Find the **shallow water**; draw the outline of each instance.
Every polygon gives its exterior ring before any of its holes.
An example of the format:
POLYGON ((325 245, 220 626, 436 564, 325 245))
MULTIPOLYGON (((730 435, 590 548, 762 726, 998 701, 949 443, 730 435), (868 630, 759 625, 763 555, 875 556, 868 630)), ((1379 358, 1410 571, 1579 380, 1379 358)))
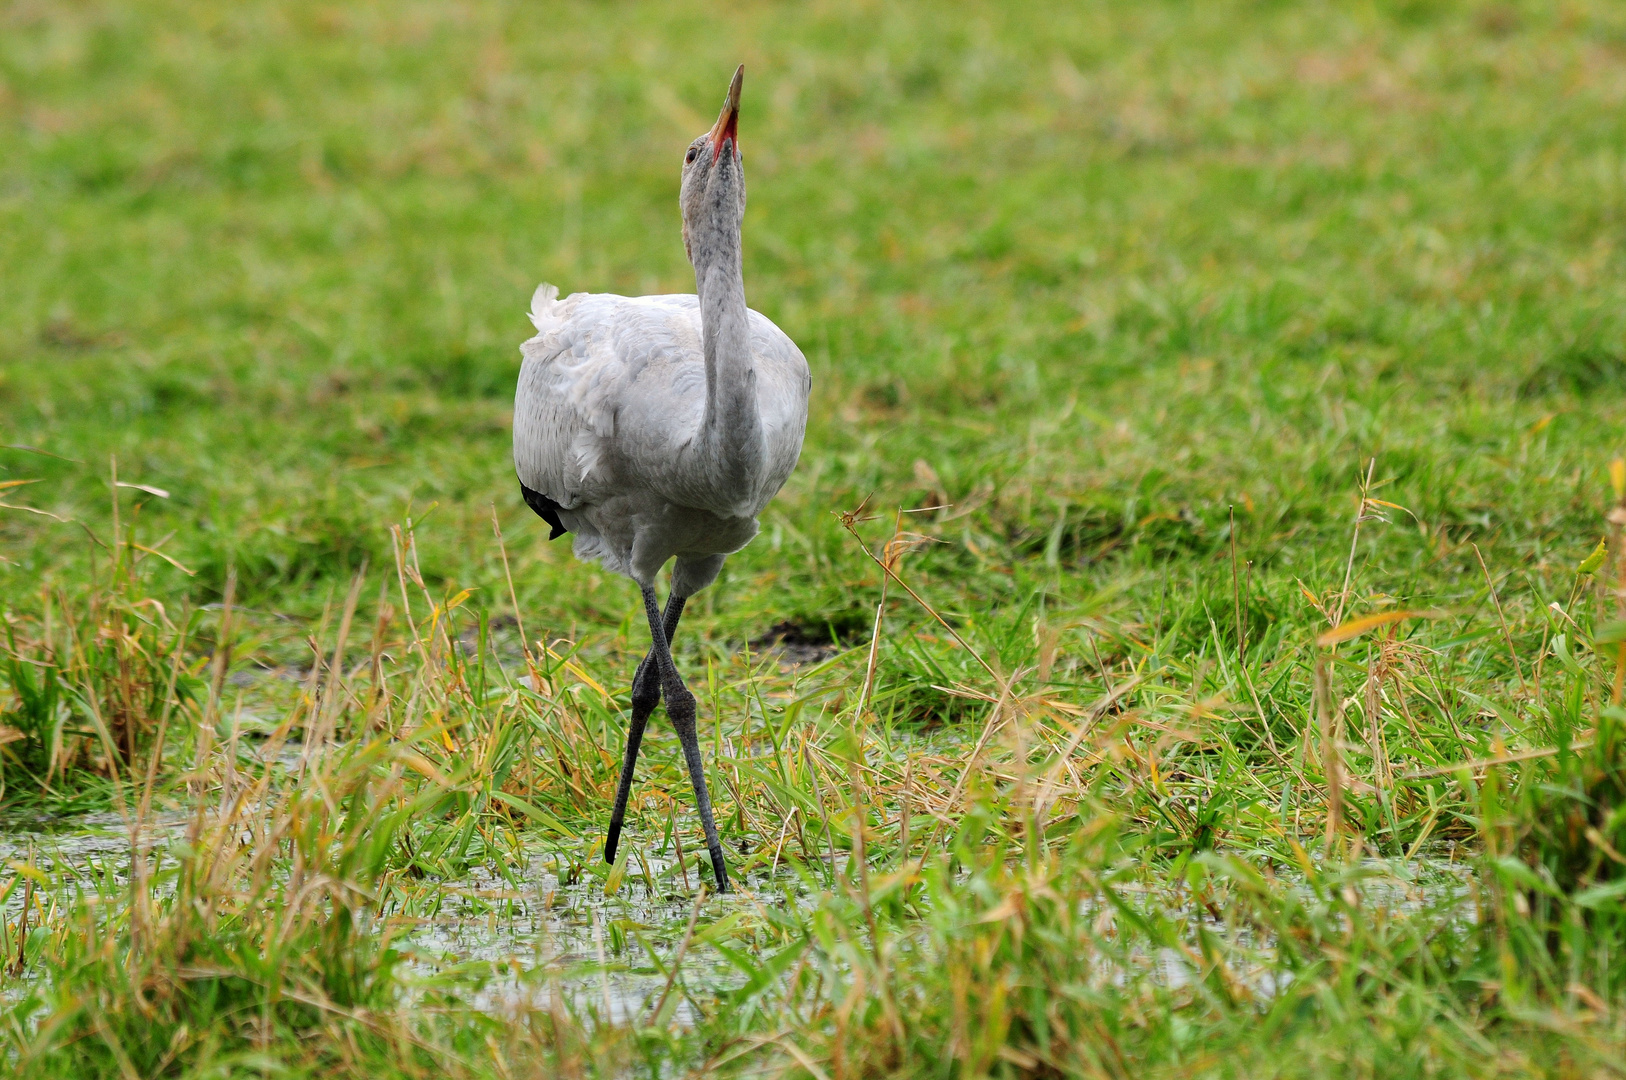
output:
MULTIPOLYGON (((546 1006, 555 988, 578 1009, 585 1007, 618 1023, 649 1017, 668 982, 649 957, 650 948, 669 970, 693 908, 693 892, 665 878, 676 862, 628 848, 628 869, 615 894, 606 896, 603 879, 585 873, 561 885, 556 851, 537 844, 496 872, 490 865, 477 865, 461 878, 425 878, 416 889, 398 889, 380 919, 381 929, 408 958, 404 972, 410 995, 451 994, 486 1011, 505 1012, 527 1006, 546 1006)), ((132 860, 131 831, 122 814, 97 813, 58 822, 35 816, 0 822, 0 865, 32 865, 54 881, 53 888, 35 890, 29 926, 36 927, 53 894, 66 898, 78 883, 87 888, 127 887, 132 860)), ((690 945, 671 993, 676 999, 673 1021, 684 1025, 697 1019, 689 994, 701 998, 743 983, 744 977, 707 944, 690 945)), ((136 836, 161 865, 174 865, 165 849, 184 838, 192 814, 181 809, 151 814, 136 836)), ((758 874, 726 896, 707 896, 696 932, 737 910, 754 910, 768 875, 758 874)), ((3 904, 7 940, 14 943, 28 889, 16 888, 3 904)), ((26 973, 0 995, 13 998, 29 980, 26 973)), ((686 863, 690 884, 698 883, 692 855, 686 863)), ((783 887, 794 888, 790 874, 781 872, 783 887)), ((784 889, 775 889, 773 903, 783 903, 784 889)))
MULTIPOLYGON (((412 996, 450 995, 494 1014, 547 1005, 557 992, 574 1007, 620 1023, 650 1018, 669 981, 649 952, 669 971, 687 927, 701 868, 689 857, 686 885, 669 856, 644 850, 629 836, 625 872, 612 896, 605 893, 605 878, 578 870, 560 875, 571 859, 591 867, 597 856, 596 837, 560 848, 533 840, 517 854, 488 853, 503 864, 475 864, 463 877, 396 881, 378 926, 408 958, 403 973, 412 996)), ((123 815, 110 811, 56 822, 39 816, 0 821, 0 865, 32 864, 55 881, 54 891, 127 885, 132 853, 131 829, 123 815)), ((1409 860, 1366 859, 1348 877, 1362 917, 1401 919, 1431 908, 1452 920, 1473 921, 1468 867, 1443 852, 1409 860)), ((1268 999, 1285 985, 1273 962, 1275 943, 1215 919, 1186 897, 1149 886, 1129 887, 1137 901, 1202 924, 1237 948, 1235 973, 1253 993, 1268 999)), ((696 1022, 695 1002, 744 984, 745 976, 708 943, 690 946, 670 993, 675 996, 674 1023, 696 1022)), ((815 898, 787 866, 773 876, 761 871, 735 883, 735 893, 705 899, 697 931, 735 912, 755 913, 761 905, 814 904, 815 898)), ((135 837, 163 863, 173 863, 166 849, 184 837, 191 813, 168 808, 150 815, 135 837)), ((1201 976, 1194 958, 1170 948, 1129 963, 1169 989, 1183 987, 1201 976)), ((16 888, 2 905, 13 951, 26 889, 16 888)), ((1310 889, 1295 872, 1282 873, 1282 886, 1311 900, 1310 889)), ((30 925, 37 925, 51 893, 39 889, 30 925)), ((298 764, 299 747, 283 747, 284 765, 298 764)), ((29 979, 26 973, 0 996, 13 997, 29 979)), ((1080 913, 1094 920, 1097 908, 1080 913)))
MULTIPOLYGON (((555 983, 576 1002, 620 1023, 650 1016, 668 981, 648 957, 652 948, 668 970, 681 943, 694 902, 692 896, 663 886, 662 876, 673 860, 644 856, 656 888, 648 888, 636 856, 629 856, 629 868, 616 894, 606 897, 601 880, 591 877, 561 885, 552 854, 530 852, 523 868, 508 867, 517 884, 479 866, 463 879, 434 883, 440 896, 433 916, 389 920, 400 932, 399 945, 413 956, 411 969, 426 990, 440 984, 440 973, 478 963, 500 973, 469 1000, 483 1009, 499 1012, 518 1005, 543 1006, 555 983), (543 972, 557 976, 556 983, 536 977, 543 972)), ((700 997, 742 984, 745 978, 707 944, 690 944, 672 992, 678 999, 674 1020, 686 1024, 696 1018, 685 990, 700 997)), ((735 892, 705 899, 696 932, 736 911, 752 911, 759 901, 751 884, 735 882, 735 892)))

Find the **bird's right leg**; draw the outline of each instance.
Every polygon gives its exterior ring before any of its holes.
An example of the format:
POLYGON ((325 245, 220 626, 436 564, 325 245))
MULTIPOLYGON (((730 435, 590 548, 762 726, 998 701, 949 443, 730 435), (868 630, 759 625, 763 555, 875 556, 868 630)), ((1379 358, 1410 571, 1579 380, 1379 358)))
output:
MULTIPOLYGON (((631 701, 632 707, 624 759, 604 850, 606 863, 614 863, 622 829, 636 762, 648 719, 661 698, 661 681, 653 645, 639 664, 633 682, 631 701)), ((665 640, 669 643, 675 633, 687 598, 674 592, 670 594, 662 620, 665 640)))
MULTIPOLYGON (((660 699, 661 688, 658 667, 654 659, 653 644, 639 664, 633 680, 632 701, 635 717, 641 710, 646 720, 660 699)), ((663 627, 667 643, 670 648, 688 597, 673 592, 669 596, 663 616, 663 627)))
POLYGON ((714 820, 701 757, 696 726, 696 701, 677 673, 665 635, 653 588, 641 584, 646 613, 650 625, 667 711, 678 734, 696 798, 697 806, 719 893, 728 891, 728 879, 721 846, 714 820))

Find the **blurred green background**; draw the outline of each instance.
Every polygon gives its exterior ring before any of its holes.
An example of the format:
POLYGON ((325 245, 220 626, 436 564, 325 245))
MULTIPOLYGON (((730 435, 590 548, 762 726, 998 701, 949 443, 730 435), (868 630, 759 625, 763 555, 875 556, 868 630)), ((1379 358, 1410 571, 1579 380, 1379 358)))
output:
MULTIPOLYGON (((945 542, 914 558, 942 601, 970 612, 1043 592, 1060 607, 1121 603, 1125 621, 1151 621, 1170 590, 1229 589, 1229 513, 1256 575, 1261 622, 1311 618, 1295 584, 1338 586, 1358 477, 1374 454, 1384 498, 1409 509, 1369 554, 1374 589, 1441 602, 1482 583, 1468 540, 1532 583, 1511 605, 1535 611, 1597 540, 1608 460, 1622 443, 1626 352, 1626 6, 1599 2, 1149 3, 122 3, 13 1, 0 10, 0 442, 48 451, 0 450, 4 500, 104 528, 110 455, 121 479, 167 489, 168 500, 125 492, 141 540, 197 574, 148 560, 156 588, 208 602, 235 565, 245 603, 298 616, 315 614, 362 560, 390 565, 389 525, 415 515, 425 576, 506 607, 490 508, 508 532, 522 607, 557 634, 625 623, 631 587, 575 564, 521 505, 508 457, 511 400, 530 291, 544 279, 567 291, 693 291, 674 204, 682 149, 711 120, 735 63, 747 65, 741 132, 751 199, 745 225, 747 297, 800 343, 814 368, 812 415, 802 466, 703 608, 702 635, 739 642, 784 619, 851 632, 878 583, 830 512, 953 504, 913 523, 945 542)), ((76 525, 0 510, 0 593, 10 605, 37 605, 40 583, 83 573, 95 550, 76 525)))

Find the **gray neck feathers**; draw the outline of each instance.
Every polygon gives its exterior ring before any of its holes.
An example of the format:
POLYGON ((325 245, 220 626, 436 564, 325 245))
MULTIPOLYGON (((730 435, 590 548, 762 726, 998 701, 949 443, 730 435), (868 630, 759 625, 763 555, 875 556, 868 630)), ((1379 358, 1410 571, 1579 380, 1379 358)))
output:
POLYGON ((762 465, 764 445, 757 400, 756 374, 750 354, 748 315, 742 273, 738 211, 717 201, 710 208, 717 212, 694 248, 697 291, 700 300, 707 393, 701 440, 706 470, 720 510, 752 502, 762 465))

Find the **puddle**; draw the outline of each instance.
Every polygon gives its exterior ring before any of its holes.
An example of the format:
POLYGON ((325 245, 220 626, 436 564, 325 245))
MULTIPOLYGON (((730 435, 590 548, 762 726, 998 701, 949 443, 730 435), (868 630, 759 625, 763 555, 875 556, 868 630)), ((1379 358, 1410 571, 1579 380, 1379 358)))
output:
MULTIPOLYGON (((34 865, 49 874, 83 869, 89 866, 111 870, 120 882, 126 881, 130 862, 131 832, 123 816, 115 812, 75 816, 66 827, 54 827, 60 823, 40 818, 9 819, 0 824, 0 866, 31 859, 34 865)), ((192 815, 186 811, 173 810, 151 813, 137 835, 138 842, 150 847, 161 847, 182 834, 192 815)), ((8 911, 20 906, 21 900, 14 896, 8 901, 8 911)))
MULTIPOLYGON (((488 862, 457 878, 395 879, 377 925, 407 957, 403 970, 410 999, 447 993, 494 1015, 549 1005, 552 994, 562 994, 579 1013, 587 1008, 618 1024, 649 1019, 668 986, 668 974, 688 924, 699 868, 693 854, 686 859, 688 885, 676 874, 675 859, 630 845, 619 889, 607 897, 603 878, 568 866, 595 866, 598 838, 588 837, 559 848, 532 837, 518 853, 489 852, 488 862)), ((39 817, 0 821, 0 865, 29 860, 56 880, 56 891, 129 882, 131 831, 117 812, 78 816, 63 823, 39 817)), ((1395 921, 1425 914, 1466 930, 1476 916, 1470 890, 1471 867, 1453 859, 1426 856, 1409 860, 1368 859, 1347 879, 1359 902, 1355 917, 1395 921)), ((1124 886, 1125 898, 1182 921, 1198 922, 1227 944, 1229 970, 1254 993, 1267 1000, 1285 988, 1287 978, 1275 964, 1275 942, 1253 929, 1228 926, 1192 899, 1144 884, 1124 886)), ((736 912, 751 915, 770 906, 815 904, 794 870, 783 866, 775 873, 758 870, 728 895, 707 897, 697 933, 736 912)), ((707 941, 689 947, 673 987, 675 1024, 697 1022, 696 1003, 744 984, 746 977, 707 941)), ((1155 982, 1176 990, 1201 977, 1193 957, 1171 948, 1124 958, 1155 982)), ((191 812, 168 808, 150 815, 138 839, 164 862, 167 848, 184 838, 191 812)), ((1313 891, 1298 874, 1281 872, 1280 887, 1314 903, 1313 891)), ((23 911, 23 888, 6 899, 3 914, 12 929, 23 911)), ((285 768, 297 766, 300 747, 284 745, 279 759, 285 768)), ((20 993, 27 977, 0 990, 0 999, 20 993)), ((1079 913, 1091 921, 1103 913, 1095 901, 1079 913)), ((1126 968, 1113 977, 1132 977, 1126 968)))
MULTIPOLYGON (((537 843, 507 860, 502 873, 481 864, 459 879, 425 878, 419 883, 397 881, 378 923, 408 959, 403 969, 409 998, 449 993, 484 1011, 501 1014, 527 1007, 547 1007, 551 993, 560 992, 579 1010, 586 1006, 618 1023, 649 1018, 667 987, 667 975, 685 933, 694 895, 675 879, 675 860, 629 850, 627 870, 615 894, 606 897, 602 878, 582 873, 568 884, 560 883, 561 852, 537 843)), ((119 813, 100 813, 58 823, 37 817, 0 822, 0 865, 27 861, 54 879, 54 889, 36 891, 33 924, 52 896, 70 894, 77 881, 89 888, 128 885, 131 860, 131 831, 119 813)), ((745 977, 708 944, 691 943, 670 993, 676 1000, 671 1022, 690 1025, 698 1019, 693 1001, 743 984, 745 977)), ((795 876, 786 869, 769 899, 755 896, 770 879, 760 871, 731 894, 706 898, 697 934, 735 911, 755 912, 758 903, 782 904, 795 876)), ((138 839, 161 863, 174 864, 166 848, 183 840, 192 814, 181 809, 151 814, 138 839)), ((19 923, 27 890, 15 889, 2 910, 11 930, 19 923)), ((27 976, 0 990, 0 1000, 22 993, 27 976)), ((695 858, 686 859, 690 884, 697 884, 695 858)), ((585 847, 575 852, 579 863, 589 852, 585 847)))
MULTIPOLYGON (((663 887, 662 875, 672 868, 672 861, 644 857, 657 888, 649 890, 635 856, 615 896, 604 896, 602 881, 592 877, 566 886, 560 883, 553 854, 530 851, 513 884, 482 866, 461 880, 424 884, 440 893, 434 915, 386 920, 398 933, 398 945, 411 956, 409 970, 428 990, 438 985, 440 973, 473 963, 487 966, 500 973, 466 1001, 485 1010, 499 1013, 517 1006, 546 1006, 552 986, 536 974, 552 972, 566 995, 619 1023, 649 1018, 668 981, 650 958, 651 948, 668 971, 682 941, 693 906, 693 897, 663 887)), ((678 999, 673 1019, 680 1024, 696 1020, 688 993, 701 998, 743 984, 745 978, 708 944, 690 944, 671 993, 678 999)), ((736 911, 754 912, 757 898, 737 887, 734 893, 706 898, 696 932, 736 911)))

